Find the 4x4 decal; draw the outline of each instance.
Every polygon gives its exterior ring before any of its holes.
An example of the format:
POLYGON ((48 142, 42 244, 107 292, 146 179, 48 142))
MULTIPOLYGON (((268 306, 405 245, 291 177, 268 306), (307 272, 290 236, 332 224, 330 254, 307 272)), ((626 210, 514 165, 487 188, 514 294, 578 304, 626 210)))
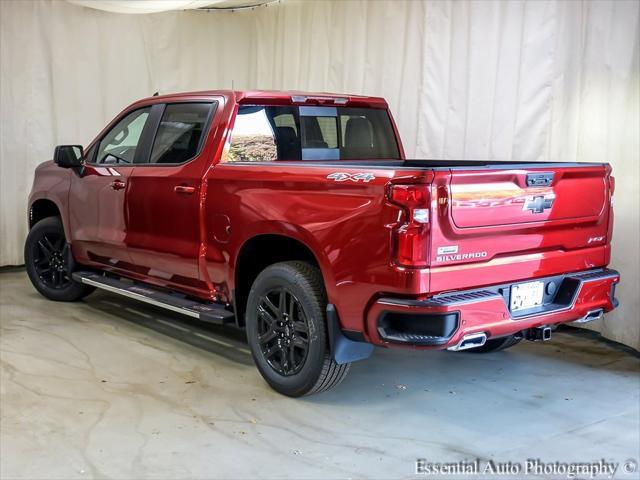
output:
POLYGON ((325 178, 334 180, 337 182, 351 181, 355 182, 359 182, 361 181, 366 183, 376 178, 373 174, 369 173, 357 173, 353 174, 341 172, 335 172, 330 174, 325 178))

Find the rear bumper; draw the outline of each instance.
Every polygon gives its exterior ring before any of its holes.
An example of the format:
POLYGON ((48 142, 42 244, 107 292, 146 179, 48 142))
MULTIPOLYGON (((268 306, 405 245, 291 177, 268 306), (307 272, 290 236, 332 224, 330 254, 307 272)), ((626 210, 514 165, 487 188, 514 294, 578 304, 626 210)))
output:
POLYGON ((620 279, 619 272, 609 269, 596 269, 582 272, 532 279, 545 282, 544 305, 533 309, 512 314, 509 309, 510 287, 517 282, 496 285, 479 289, 451 292, 437 295, 424 300, 416 300, 396 298, 380 298, 372 305, 367 315, 367 327, 371 342, 378 345, 419 347, 444 349, 455 346, 466 336, 483 332, 490 338, 510 335, 532 328, 571 322, 583 319, 587 321, 598 318, 599 314, 613 310, 619 304, 615 298, 615 287, 620 279))

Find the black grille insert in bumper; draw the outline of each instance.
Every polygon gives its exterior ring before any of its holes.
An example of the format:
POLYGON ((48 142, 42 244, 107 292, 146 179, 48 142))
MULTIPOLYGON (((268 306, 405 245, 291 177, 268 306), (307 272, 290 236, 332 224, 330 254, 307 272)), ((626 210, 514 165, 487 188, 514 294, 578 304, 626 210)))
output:
POLYGON ((459 314, 455 312, 427 314, 422 313, 383 312, 378 319, 378 332, 381 338, 389 342, 419 345, 441 345, 447 343, 457 329, 459 314))

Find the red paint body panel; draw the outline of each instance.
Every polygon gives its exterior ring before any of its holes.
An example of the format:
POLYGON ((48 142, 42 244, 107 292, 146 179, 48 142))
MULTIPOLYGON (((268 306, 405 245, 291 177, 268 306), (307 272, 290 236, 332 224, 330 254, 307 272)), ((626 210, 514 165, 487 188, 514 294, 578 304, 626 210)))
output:
MULTIPOLYGON (((292 105, 292 97, 306 96, 320 106, 329 98, 341 97, 353 106, 389 109, 382 98, 298 92, 247 92, 215 91, 153 97, 136 102, 119 114, 87 148, 87 152, 123 115, 142 106, 171 102, 203 100, 219 103, 199 155, 181 166, 144 165, 104 166, 86 165, 82 173, 60 168, 49 161, 38 168, 30 200, 49 199, 58 206, 76 262, 209 300, 232 303, 238 256, 245 242, 259 235, 281 235, 301 242, 313 253, 322 271, 330 304, 335 304, 343 330, 360 331, 369 342, 387 344, 376 332, 377 318, 387 306, 379 304, 380 297, 419 300, 441 293, 605 267, 609 263, 612 225, 610 166, 601 164, 557 165, 545 163, 480 167, 404 162, 404 153, 398 136, 400 159, 383 162, 356 161, 348 164, 307 162, 221 163, 239 104, 292 105), (405 268, 395 262, 397 229, 407 221, 408 212, 388 201, 388 190, 393 183, 418 183, 430 185, 429 222, 425 224, 427 260, 424 268, 405 268), (334 182, 326 177, 335 172, 372 174, 375 178, 367 182, 334 182), (527 174, 539 172, 553 173, 551 185, 527 187, 527 174), (553 201, 553 206, 537 214, 526 208, 530 200, 538 197, 553 201), (114 188, 114 182, 124 182, 124 188, 114 188)), ((572 321, 594 308, 612 309, 611 289, 612 279, 586 284, 572 309, 513 322, 504 301, 497 299, 471 304, 461 309, 461 325, 445 347, 456 343, 463 334, 487 330, 493 336, 510 334, 521 328, 572 321)), ((415 308, 395 305, 397 312, 415 308)))
POLYGON ((58 167, 51 160, 42 163, 36 168, 34 179, 28 202, 30 209, 37 202, 52 202, 60 213, 63 220, 63 224, 66 238, 71 238, 71 230, 69 221, 68 202, 68 198, 71 181, 72 172, 58 167))
POLYGON ((459 312, 461 320, 460 326, 446 346, 456 345, 464 336, 482 332, 486 333, 490 337, 499 337, 514 334, 523 330, 543 326, 555 325, 572 321, 584 317, 587 313, 601 308, 608 312, 616 306, 611 302, 610 292, 613 284, 619 282, 619 275, 612 278, 585 283, 578 293, 574 304, 572 308, 552 313, 533 316, 522 319, 516 319, 512 318, 504 301, 500 298, 496 298, 446 307, 437 308, 431 307, 427 309, 379 301, 374 304, 368 312, 367 326, 368 338, 371 342, 378 344, 386 344, 376 331, 376 322, 381 313, 387 311, 400 311, 408 313, 434 313, 459 312))
POLYGON ((132 263, 126 239, 128 232, 126 209, 126 186, 133 169, 129 167, 111 166, 87 166, 82 176, 72 174, 68 202, 71 207, 69 211, 70 241, 73 246, 74 255, 79 262, 89 262, 106 263, 112 262, 132 263))
MULTIPOLYGON (((293 166, 284 161, 273 164, 240 165, 222 164, 210 170, 206 180, 208 193, 204 208, 213 215, 207 218, 223 215, 229 218, 232 231, 229 240, 223 243, 209 237, 206 263, 210 278, 217 284, 227 283, 226 295, 234 288, 235 259, 243 243, 255 236, 265 234, 278 234, 298 240, 304 244, 315 254, 322 271, 330 301, 336 305, 345 328, 361 330, 363 309, 373 296, 382 291, 400 294, 428 292, 428 273, 408 274, 391 264, 391 226, 397 222, 398 208, 386 202, 384 194, 387 182, 396 175, 395 170, 366 169, 377 177, 369 183, 335 183, 328 190, 326 176, 335 169, 312 166, 293 166)), ((356 167, 340 168, 343 172, 358 172, 356 167)))

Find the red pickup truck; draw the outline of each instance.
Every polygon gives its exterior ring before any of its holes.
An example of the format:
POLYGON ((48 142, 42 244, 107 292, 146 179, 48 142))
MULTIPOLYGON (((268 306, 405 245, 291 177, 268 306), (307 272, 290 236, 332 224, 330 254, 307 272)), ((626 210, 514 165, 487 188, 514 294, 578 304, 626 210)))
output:
POLYGON ((614 182, 609 164, 581 163, 407 160, 387 103, 381 98, 345 95, 258 91, 209 91, 144 98, 121 112, 86 149, 76 145, 57 146, 53 160, 38 166, 29 202, 29 233, 24 250, 28 275, 37 290, 51 300, 74 301, 99 287, 205 321, 244 327, 256 365, 268 384, 285 395, 298 396, 327 390, 343 380, 351 362, 370 356, 374 345, 488 352, 507 348, 523 340, 548 340, 556 324, 594 320, 616 307, 615 290, 620 274, 609 268, 614 182))

